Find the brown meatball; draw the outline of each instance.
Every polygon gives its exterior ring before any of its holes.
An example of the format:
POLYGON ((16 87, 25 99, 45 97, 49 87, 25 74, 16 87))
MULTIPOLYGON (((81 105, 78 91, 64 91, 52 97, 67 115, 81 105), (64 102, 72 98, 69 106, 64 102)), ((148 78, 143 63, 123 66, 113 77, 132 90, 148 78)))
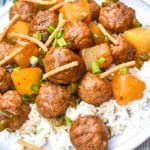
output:
POLYGON ((135 48, 128 42, 125 40, 123 36, 119 35, 120 36, 114 36, 114 38, 120 42, 118 43, 120 44, 116 45, 111 44, 110 46, 112 53, 113 58, 114 58, 113 60, 115 64, 118 64, 133 60, 135 58, 136 52, 135 48))
POLYGON ((9 91, 8 91, 2 95, 0 95, 0 109, 17 109, 21 107, 22 103, 21 96, 17 93, 19 92, 11 90, 9 91))
POLYGON ((47 27, 50 25, 54 25, 52 26, 56 27, 58 23, 58 17, 56 13, 52 11, 48 10, 44 10, 46 11, 39 11, 35 17, 31 22, 29 28, 29 34, 32 35, 38 31, 42 33, 42 40, 45 42, 47 39, 49 35, 48 31, 47 33, 47 27))
POLYGON ((58 84, 65 84, 74 83, 76 82, 84 75, 85 71, 85 64, 83 60, 76 54, 72 51, 66 48, 51 48, 47 54, 46 55, 44 59, 44 65, 46 72, 47 72, 60 66, 64 65, 73 61, 78 61, 79 65, 58 73, 50 77, 49 78, 50 81, 55 83, 58 84))
POLYGON ((69 47, 74 50, 81 50, 79 49, 90 47, 94 45, 95 43, 94 38, 92 33, 88 27, 86 23, 79 21, 70 21, 65 24, 64 31, 64 38, 67 42, 69 47))
POLYGON ((9 54, 9 52, 13 46, 13 45, 10 44, 6 42, 0 42, 0 60, 1 60, 9 54))
POLYGON ((92 104, 98 106, 109 99, 111 96, 112 92, 110 83, 105 79, 101 79, 97 76, 89 72, 84 76, 84 77, 81 82, 79 86, 78 93, 79 97, 84 101, 90 104, 92 104))
POLYGON ((108 142, 109 137, 109 133, 107 128, 103 122, 99 117, 93 116, 83 116, 85 117, 81 117, 75 121, 74 121, 70 130, 70 138, 72 143, 76 149, 77 150, 106 150, 108 142))
POLYGON ((11 85, 11 78, 9 73, 5 71, 7 70, 1 67, 0 68, 0 92, 3 92, 1 93, 5 92, 10 89, 11 85))
POLYGON ((89 3, 91 15, 91 19, 94 20, 98 20, 99 13, 100 9, 100 7, 94 0, 90 0, 88 1, 89 3))
POLYGON ((47 118, 53 118, 64 114, 69 104, 70 95, 66 88, 62 86, 50 83, 49 83, 42 85, 42 86, 39 91, 39 93, 35 100, 38 108, 42 115, 47 118))
POLYGON ((0 111, 4 112, 4 114, 6 113, 7 115, 2 115, 1 113, 0 118, 0 120, 4 120, 6 121, 7 119, 7 124, 4 126, 7 128, 12 131, 13 131, 21 127, 22 124, 28 119, 28 115, 30 111, 30 109, 29 104, 23 104, 22 101, 21 96, 17 93, 19 92, 11 90, 7 92, 2 95, 1 93, 0 96, 0 111))
POLYGON ((13 115, 12 118, 10 118, 8 126, 9 131, 14 131, 20 128, 23 124, 28 118, 29 112, 30 112, 30 108, 29 104, 24 104, 20 107, 21 108, 17 110, 18 115, 17 113, 17 115, 13 115))
POLYGON ((35 6, 36 5, 34 5, 31 3, 26 2, 22 1, 19 1, 16 3, 10 8, 9 13, 9 18, 11 19, 14 15, 18 14, 23 21, 29 22, 33 19, 37 12, 37 10, 35 6))
POLYGON ((135 16, 135 12, 134 9, 131 8, 120 2, 116 3, 112 3, 109 5, 105 7, 101 8, 99 16, 99 20, 104 27, 112 32, 122 32, 126 30, 132 26, 132 23, 135 16))

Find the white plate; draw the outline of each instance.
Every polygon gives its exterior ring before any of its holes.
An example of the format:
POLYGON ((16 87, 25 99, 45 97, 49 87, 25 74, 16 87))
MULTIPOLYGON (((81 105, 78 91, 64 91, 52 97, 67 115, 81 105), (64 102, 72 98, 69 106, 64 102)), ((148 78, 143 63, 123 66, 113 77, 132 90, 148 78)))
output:
MULTIPOLYGON (((149 119, 138 129, 133 130, 129 130, 123 133, 122 135, 116 136, 110 139, 109 143, 108 150, 130 150, 135 148, 143 142, 150 137, 150 119, 149 119)), ((143 25, 150 26, 150 7, 140 0, 122 0, 123 2, 132 7, 136 10, 136 15, 139 20, 143 25)), ((4 8, 0 9, 0 19, 1 21, 0 26, 0 30, 1 32, 6 24, 7 24, 8 20, 8 13, 7 13, 11 4, 9 2, 4 8)), ((0 150, 8 150, 12 149, 13 145, 5 145, 0 139, 0 150), (10 148, 7 147, 12 147, 10 148)), ((101 1, 97 0, 95 0, 99 2, 101 1)), ((146 0, 144 1, 148 1, 150 0, 146 0)))

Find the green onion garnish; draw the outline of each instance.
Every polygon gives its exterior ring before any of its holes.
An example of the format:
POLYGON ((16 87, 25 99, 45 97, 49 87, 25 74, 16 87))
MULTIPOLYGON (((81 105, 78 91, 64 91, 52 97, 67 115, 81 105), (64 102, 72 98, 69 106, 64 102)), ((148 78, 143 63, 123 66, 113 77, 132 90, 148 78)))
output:
POLYGON ((37 32, 33 34, 33 38, 38 39, 40 42, 42 40, 42 36, 41 32, 37 31, 37 32))
POLYGON ((15 3, 19 0, 13 0, 13 3, 15 3))
POLYGON ((60 30, 56 32, 55 37, 56 39, 60 39, 63 35, 63 30, 60 30))
POLYGON ((128 71, 126 67, 122 67, 121 69, 120 67, 120 73, 121 75, 125 75, 129 72, 128 71))
POLYGON ((104 57, 100 57, 98 60, 98 62, 100 65, 103 64, 106 60, 104 57))
POLYGON ((24 94, 22 97, 22 102, 24 103, 29 102, 33 103, 31 102, 35 102, 34 101, 35 96, 34 95, 24 94))
POLYGON ((47 28, 47 31, 50 33, 52 33, 55 29, 54 25, 50 24, 47 28))
POLYGON ((99 65, 100 64, 96 61, 94 61, 91 66, 92 70, 92 73, 96 74, 94 73, 100 73, 101 71, 99 65))
POLYGON ((36 133, 36 134, 40 134, 44 129, 45 128, 41 128, 37 130, 36 133))
POLYGON ((13 72, 16 72, 20 70, 22 68, 20 67, 15 67, 14 69, 13 67, 13 72))
POLYGON ((48 82, 48 79, 41 79, 40 81, 40 85, 44 84, 44 83, 48 82))
POLYGON ((71 126, 73 121, 68 117, 66 115, 65 117, 64 120, 65 118, 65 123, 66 125, 71 126))
POLYGON ((39 91, 39 87, 35 84, 32 84, 31 89, 33 91, 36 93, 39 91))
POLYGON ((57 42, 58 46, 61 47, 68 45, 67 44, 63 37, 57 40, 57 42))

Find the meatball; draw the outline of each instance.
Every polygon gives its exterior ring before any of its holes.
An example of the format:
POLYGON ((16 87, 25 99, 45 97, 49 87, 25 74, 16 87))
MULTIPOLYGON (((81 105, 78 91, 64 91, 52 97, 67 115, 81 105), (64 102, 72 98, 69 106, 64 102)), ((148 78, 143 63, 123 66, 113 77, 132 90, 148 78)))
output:
POLYGON ((39 11, 35 17, 31 22, 29 28, 29 34, 32 35, 38 31, 42 34, 42 40, 45 42, 47 39, 49 35, 48 31, 47 33, 47 27, 50 25, 54 25, 52 26, 56 27, 58 23, 58 17, 56 13, 52 11, 48 10, 44 10, 46 11, 39 11))
POLYGON ((85 71, 85 64, 83 60, 76 54, 72 51, 66 48, 51 48, 47 54, 46 55, 44 59, 44 65, 46 72, 47 72, 61 66, 71 62, 74 61, 78 61, 79 65, 75 67, 73 67, 69 69, 62 71, 50 77, 49 78, 50 81, 57 84, 65 84, 74 83, 76 82, 84 75, 85 71))
POLYGON ((9 52, 13 46, 14 45, 12 45, 8 43, 3 41, 4 42, 0 42, 0 60, 1 60, 9 54, 9 52))
POLYGON ((31 3, 26 2, 22 1, 19 1, 16 3, 10 8, 9 13, 9 18, 11 19, 14 15, 18 14, 23 21, 28 22, 29 22, 33 19, 37 12, 37 10, 35 6, 36 5, 34 5, 31 3))
POLYGON ((70 95, 66 88, 62 86, 50 83, 49 83, 42 85, 42 86, 39 91, 39 93, 35 100, 38 108, 42 115, 47 118, 52 118, 57 117, 64 114, 69 104, 70 96, 70 95))
POLYGON ((112 3, 109 5, 105 7, 101 8, 99 16, 99 20, 104 27, 112 32, 122 32, 126 30, 132 26, 132 23, 135 16, 135 11, 131 8, 120 2, 116 3, 112 3))
POLYGON ((120 36, 114 36, 117 41, 118 39, 119 43, 120 44, 116 45, 111 44, 110 47, 112 52, 113 60, 115 64, 118 64, 133 60, 134 59, 136 54, 136 50, 130 43, 126 41, 122 35, 118 35, 120 36))
POLYGON ((0 68, 0 92, 3 92, 1 93, 5 92, 10 89, 11 85, 11 77, 9 73, 5 71, 7 70, 1 67, 0 68))
POLYGON ((64 38, 67 42, 69 47, 74 50, 81 50, 79 49, 90 47, 94 45, 95 43, 94 38, 92 33, 86 24, 86 23, 79 21, 70 21, 65 24, 64 31, 64 38))
POLYGON ((88 1, 89 3, 91 15, 91 19, 94 20, 98 20, 99 13, 100 9, 100 7, 94 0, 90 0, 88 1))
POLYGON ((8 91, 2 95, 1 93, 0 96, 0 111, 4 113, 3 116, 1 113, 0 117, 0 121, 5 120, 3 121, 7 121, 6 125, 4 126, 7 128, 12 131, 13 131, 21 127, 22 124, 28 119, 28 115, 30 111, 30 109, 29 104, 23 104, 22 101, 21 97, 18 93, 18 92, 14 90, 9 90, 11 91, 8 91), (6 114, 8 115, 5 115, 6 114))
POLYGON ((10 90, 8 91, 2 95, 0 95, 0 109, 17 109, 21 107, 22 103, 21 97, 18 93, 17 91, 10 90))
POLYGON ((81 117, 74 122, 73 122, 72 126, 70 130, 70 138, 72 143, 76 149, 77 150, 105 150, 107 147, 109 137, 109 133, 107 128, 103 122, 99 117, 95 116, 83 116, 85 117, 81 117))
POLYGON ((101 79, 97 76, 89 72, 84 76, 84 77, 81 82, 79 86, 78 93, 79 97, 84 101, 90 104, 92 104, 98 106, 109 99, 111 96, 112 92, 110 82, 105 79, 101 79))

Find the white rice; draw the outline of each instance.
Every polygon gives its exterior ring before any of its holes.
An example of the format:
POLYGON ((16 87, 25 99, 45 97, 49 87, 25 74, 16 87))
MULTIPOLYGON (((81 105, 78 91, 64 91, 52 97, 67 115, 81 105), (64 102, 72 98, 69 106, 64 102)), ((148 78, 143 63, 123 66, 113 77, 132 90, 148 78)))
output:
MULTIPOLYGON (((98 107, 88 104, 82 101, 76 108, 69 107, 65 115, 74 120, 80 116, 89 115, 97 115, 101 117, 111 131, 111 136, 119 135, 128 129, 138 128, 146 121, 150 118, 150 76, 149 78, 150 72, 150 61, 144 64, 141 70, 135 69, 136 68, 130 69, 130 72, 135 75, 146 83, 146 89, 144 93, 144 97, 140 100, 135 101, 128 104, 124 106, 119 106, 114 99, 104 103, 98 107)), ((6 145, 15 145, 15 150, 23 150, 23 148, 15 141, 20 138, 30 143, 32 143, 40 147, 44 147, 44 150, 67 150, 72 149, 72 145, 69 138, 69 126, 54 127, 52 123, 48 120, 42 117, 40 113, 39 113, 35 104, 31 104, 31 111, 29 115, 29 119, 22 127, 22 128, 14 133, 10 133, 5 130, 0 133, 0 139, 3 140, 6 145)), ((6 149, 13 150, 7 147, 6 149)))

